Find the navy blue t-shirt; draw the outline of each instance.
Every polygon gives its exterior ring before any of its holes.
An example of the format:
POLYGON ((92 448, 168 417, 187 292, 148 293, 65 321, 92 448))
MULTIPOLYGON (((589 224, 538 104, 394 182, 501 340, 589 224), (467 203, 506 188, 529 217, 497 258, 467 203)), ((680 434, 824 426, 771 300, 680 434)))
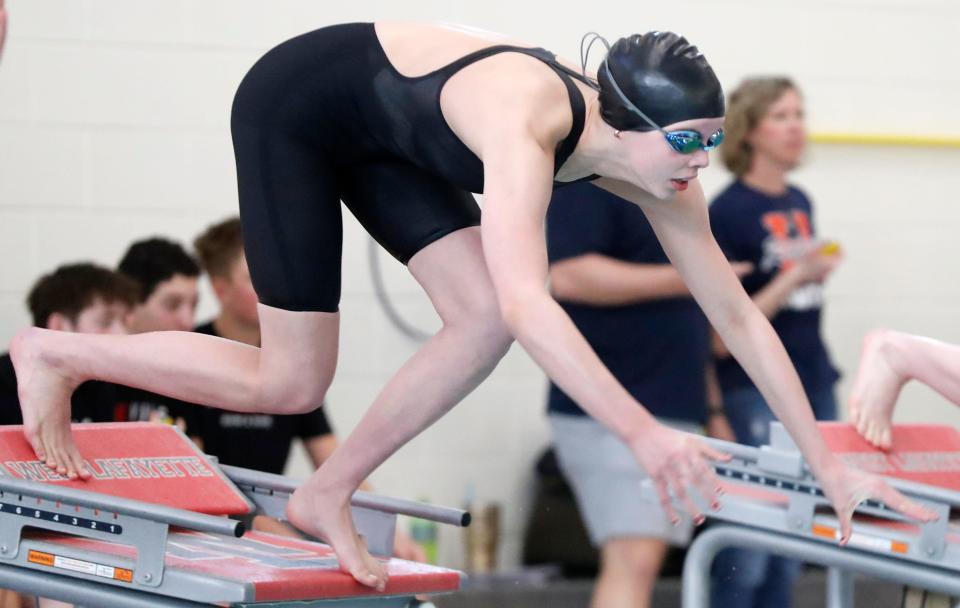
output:
MULTIPOLYGON (((698 305, 690 297, 662 299, 621 306, 590 306, 565 302, 560 303, 603 362, 630 393, 656 416, 699 423, 706 417, 704 371, 709 358, 709 326, 698 305)), ((639 207, 588 182, 556 189, 547 214, 547 239, 549 259, 553 262, 590 253, 595 253, 628 262, 650 264, 670 264, 644 214, 639 207)), ((547 408, 554 413, 586 415, 584 411, 556 386, 551 384, 547 408)))
MULTIPOLYGON (((755 271, 742 279, 744 287, 750 296, 761 290, 802 251, 805 243, 815 237, 812 206, 805 194, 791 185, 783 195, 771 196, 753 189, 737 180, 719 195, 710 206, 710 222, 717 241, 730 261, 747 261, 754 264, 755 271)), ((831 361, 820 333, 823 298, 823 284, 809 282, 793 291, 782 308, 770 321, 782 341, 808 394, 830 388, 840 376, 831 361)), ((734 358, 726 357, 717 361, 717 373, 723 393, 754 385, 734 358)))

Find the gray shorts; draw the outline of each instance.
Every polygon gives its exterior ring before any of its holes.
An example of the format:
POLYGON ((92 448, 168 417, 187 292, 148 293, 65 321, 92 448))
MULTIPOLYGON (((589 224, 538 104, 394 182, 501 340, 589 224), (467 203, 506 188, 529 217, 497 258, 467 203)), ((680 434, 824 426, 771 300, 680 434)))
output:
MULTIPOLYGON (((618 437, 589 416, 550 414, 549 419, 552 428, 555 447, 559 463, 574 492, 591 540, 597 547, 616 537, 636 537, 657 538, 674 545, 684 545, 689 542, 693 528, 691 520, 678 511, 682 518, 677 526, 672 525, 655 497, 645 496, 640 485, 649 478, 636 461, 628 446, 618 437)), ((701 434, 702 427, 693 423, 661 419, 661 422, 679 430, 701 434)))

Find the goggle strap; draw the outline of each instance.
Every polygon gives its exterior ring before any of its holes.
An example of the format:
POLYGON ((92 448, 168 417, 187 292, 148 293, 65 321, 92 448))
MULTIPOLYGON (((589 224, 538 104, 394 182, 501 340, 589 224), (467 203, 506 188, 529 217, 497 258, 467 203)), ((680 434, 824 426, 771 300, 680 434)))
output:
POLYGON ((580 50, 581 68, 581 73, 584 79, 599 91, 599 83, 594 79, 587 76, 586 70, 590 52, 595 42, 600 41, 606 48, 609 53, 610 46, 608 42, 603 36, 596 32, 591 31, 585 34, 581 40, 580 50))
POLYGON ((640 116, 643 120, 656 129, 663 132, 663 129, 653 121, 631 102, 622 91, 615 80, 609 67, 607 60, 605 59, 603 63, 603 66, 614 89, 614 90, 624 103, 628 109, 640 116))

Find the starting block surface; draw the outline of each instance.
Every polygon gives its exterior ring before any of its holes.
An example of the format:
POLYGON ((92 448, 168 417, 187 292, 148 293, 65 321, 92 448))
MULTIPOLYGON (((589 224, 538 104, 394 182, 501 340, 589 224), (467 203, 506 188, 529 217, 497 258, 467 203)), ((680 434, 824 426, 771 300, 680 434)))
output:
MULTIPOLYGON (((174 596, 201 602, 275 602, 450 592, 460 588, 460 575, 457 571, 395 559, 384 561, 390 579, 384 592, 379 592, 355 582, 350 575, 339 570, 336 558, 328 546, 319 543, 258 532, 249 532, 242 539, 191 531, 171 532, 167 545, 163 583, 154 592, 159 594, 174 596)), ((99 570, 109 573, 133 568, 133 550, 127 546, 95 540, 34 533, 27 542, 36 558, 32 563, 55 572, 59 563, 77 569, 77 562, 86 562, 90 573, 99 570), (58 552, 70 547, 72 556, 89 554, 89 559, 58 560, 58 552)), ((124 581, 114 575, 108 583, 122 586, 124 581)))
MULTIPOLYGON (((870 444, 847 422, 818 422, 818 427, 829 449, 848 465, 879 475, 906 480, 953 491, 960 491, 960 432, 950 426, 930 424, 898 424, 893 426, 893 436, 892 449, 885 451, 870 444)), ((722 480, 725 491, 747 498, 775 503, 786 503, 783 495, 763 485, 745 485, 722 480)), ((775 424, 772 438, 773 444, 782 449, 786 443, 791 450, 796 450, 795 445, 779 424, 775 424)))
POLYGON ((950 426, 929 424, 898 424, 893 426, 892 450, 884 451, 870 444, 858 434, 855 428, 848 423, 831 422, 818 424, 829 448, 849 465, 877 474, 903 479, 960 492, 960 432, 950 426))
POLYGON ((72 425, 75 441, 93 477, 85 481, 68 479, 60 476, 38 460, 25 438, 21 426, 0 426, 0 475, 68 487, 214 515, 238 515, 250 513, 254 506, 194 444, 175 426, 153 423, 96 423, 72 425))
POLYGON ((852 582, 846 569, 952 595, 960 594, 960 524, 960 433, 950 426, 926 424, 900 424, 893 427, 892 450, 881 450, 866 442, 849 423, 834 422, 817 425, 829 449, 848 465, 885 477, 908 499, 919 502, 938 515, 934 520, 921 522, 899 515, 893 506, 870 497, 857 506, 847 544, 840 546, 840 526, 825 494, 792 439, 779 422, 771 424, 770 445, 754 447, 709 440, 714 447, 730 452, 732 459, 713 465, 729 495, 722 500, 722 510, 707 514, 728 524, 709 529, 691 544, 684 568, 684 606, 699 607, 708 605, 711 563, 717 552, 727 547, 749 547, 841 569, 832 572, 828 605, 852 606, 852 582))

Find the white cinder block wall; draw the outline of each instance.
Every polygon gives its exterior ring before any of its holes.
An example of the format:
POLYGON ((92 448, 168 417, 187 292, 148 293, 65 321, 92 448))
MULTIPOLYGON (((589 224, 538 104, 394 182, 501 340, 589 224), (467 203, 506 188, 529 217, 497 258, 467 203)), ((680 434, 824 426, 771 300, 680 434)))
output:
MULTIPOLYGON (((953 39, 960 28, 960 6, 949 0, 813 0, 803 3, 758 0, 583 4, 544 2, 439 3, 426 1, 341 3, 293 0, 7 0, 11 30, 0 70, 0 342, 28 322, 22 299, 32 280, 62 262, 86 258, 113 265, 132 239, 162 233, 187 242, 207 224, 236 211, 235 179, 228 130, 229 109, 234 89, 251 63, 272 45, 316 26, 350 20, 407 19, 459 22, 506 33, 575 58, 581 34, 591 28, 612 37, 650 29, 677 29, 701 46, 728 87, 749 73, 792 74, 806 90, 811 127, 814 131, 960 135, 960 92, 953 39)), ((830 284, 825 334, 846 377, 839 390, 845 398, 863 333, 872 326, 890 326, 960 342, 958 262, 960 258, 960 149, 816 146, 796 179, 816 200, 821 233, 841 240, 849 258, 830 284)), ((519 348, 515 348, 489 380, 451 414, 385 464, 372 478, 379 491, 458 505, 470 483, 481 500, 496 500, 506 505, 501 561, 516 564, 529 499, 532 463, 548 438, 543 415, 544 377, 519 348)), ((367 266, 366 237, 354 221, 346 221, 342 346, 338 376, 329 396, 329 413, 341 433, 351 429, 385 380, 417 347, 392 328, 374 300, 367 266)), ((405 316, 425 329, 438 326, 426 299, 399 265, 384 257, 390 293, 405 316)), ((960 414, 931 392, 910 387, 903 401, 900 419, 960 422, 960 414)), ((456 566, 463 559, 458 531, 442 532, 441 559, 456 566)), ((703 177, 708 193, 715 193, 729 179, 721 168, 711 168, 703 177)), ((309 471, 301 453, 290 466, 300 476, 309 471)), ((214 311, 207 291, 200 315, 214 311)))

